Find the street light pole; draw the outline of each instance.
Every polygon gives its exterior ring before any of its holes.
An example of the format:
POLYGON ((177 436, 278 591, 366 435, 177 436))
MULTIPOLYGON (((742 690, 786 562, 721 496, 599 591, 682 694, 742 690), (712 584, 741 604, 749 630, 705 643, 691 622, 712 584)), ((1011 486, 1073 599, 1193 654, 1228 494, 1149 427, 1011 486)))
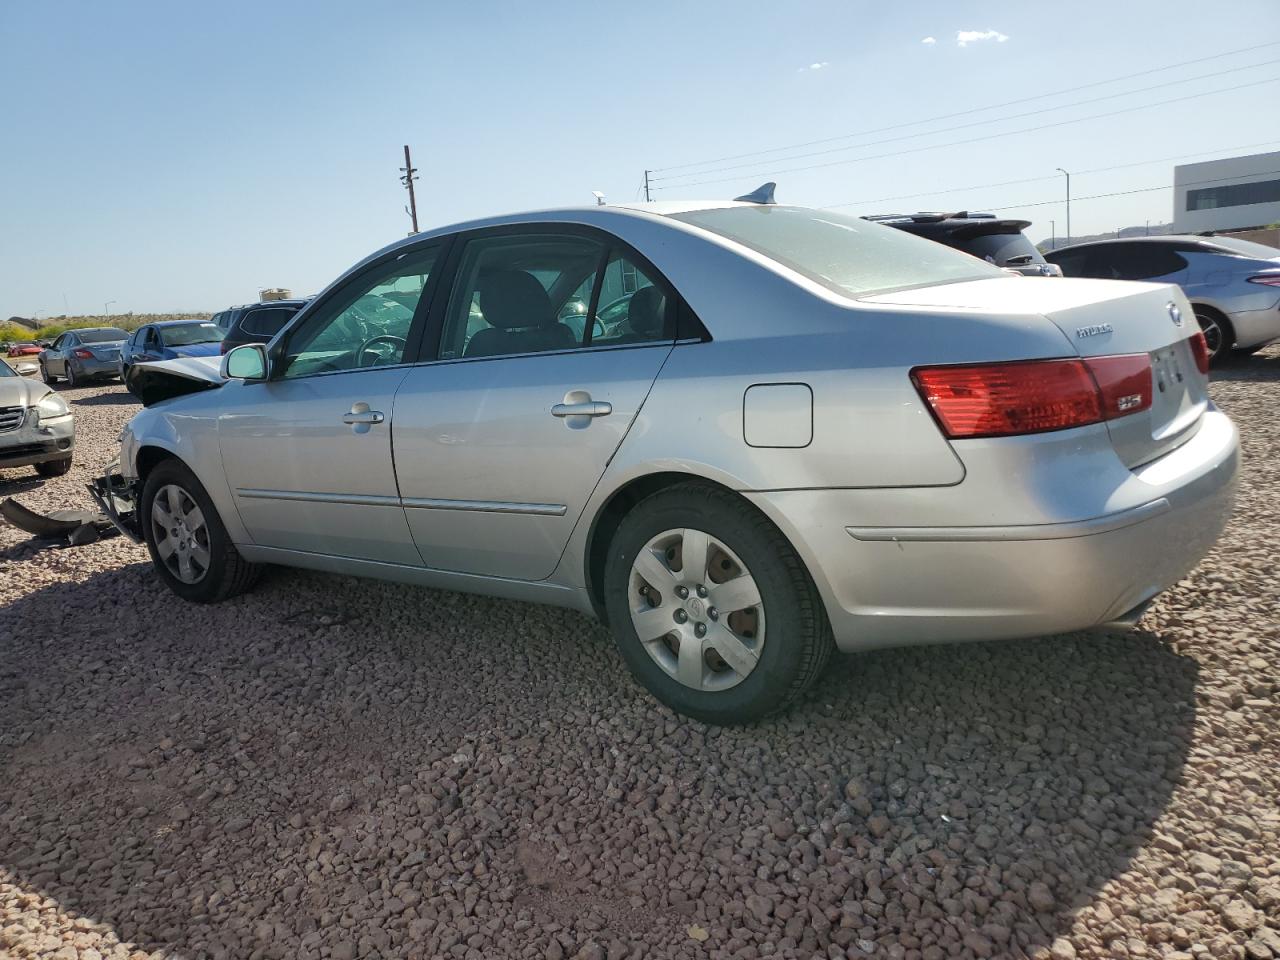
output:
POLYGON ((1062 172, 1066 178, 1066 233, 1068 240, 1070 244, 1071 234, 1070 207, 1071 202, 1070 179, 1070 173, 1064 169, 1059 167, 1057 172, 1062 172))
POLYGON ((115 300, 110 300, 104 303, 104 311, 106 319, 109 320, 110 316, 109 309, 110 305, 118 301, 115 300))
POLYGON ((1051 250, 1056 250, 1056 221, 1051 219, 1051 250))

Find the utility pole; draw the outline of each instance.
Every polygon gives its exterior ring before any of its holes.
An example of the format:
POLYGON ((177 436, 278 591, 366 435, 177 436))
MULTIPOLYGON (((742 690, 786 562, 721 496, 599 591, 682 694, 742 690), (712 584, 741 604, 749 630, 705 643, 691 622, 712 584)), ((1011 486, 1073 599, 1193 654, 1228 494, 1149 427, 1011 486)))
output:
POLYGON ((411 165, 410 150, 408 145, 404 145, 404 153, 405 165, 402 169, 403 175, 400 179, 408 190, 410 202, 409 210, 412 222, 412 233, 416 234, 419 230, 413 182, 416 178, 416 169, 411 165))
POLYGON ((1062 168, 1058 167, 1058 172, 1062 172, 1066 178, 1066 232, 1068 243, 1070 243, 1071 235, 1070 206, 1071 201, 1070 182, 1070 173, 1062 168))
POLYGON ((104 303, 104 313, 107 320, 109 321, 110 317, 109 309, 110 305, 118 301, 115 300, 110 300, 104 303))
POLYGON ((1056 221, 1051 220, 1051 250, 1056 250, 1056 221))
POLYGON ((650 170, 646 169, 644 172, 644 194, 646 202, 650 202, 651 198, 650 193, 650 170))

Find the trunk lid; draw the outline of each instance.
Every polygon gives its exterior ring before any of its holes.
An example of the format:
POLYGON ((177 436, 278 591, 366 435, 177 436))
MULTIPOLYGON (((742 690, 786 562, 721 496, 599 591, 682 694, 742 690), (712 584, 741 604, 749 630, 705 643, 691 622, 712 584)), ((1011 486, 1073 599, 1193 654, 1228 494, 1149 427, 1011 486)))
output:
POLYGON ((868 297, 866 302, 953 308, 994 314, 1039 315, 1053 323, 1065 337, 1063 354, 1090 357, 1145 353, 1152 364, 1152 403, 1149 409, 1106 422, 1114 448, 1126 466, 1134 467, 1150 461, 1174 449, 1193 435, 1208 404, 1208 378, 1199 372, 1189 339, 1199 330, 1191 307, 1180 288, 1171 285, 1120 281, 1064 278, 1051 283, 1008 277, 930 287, 868 297))

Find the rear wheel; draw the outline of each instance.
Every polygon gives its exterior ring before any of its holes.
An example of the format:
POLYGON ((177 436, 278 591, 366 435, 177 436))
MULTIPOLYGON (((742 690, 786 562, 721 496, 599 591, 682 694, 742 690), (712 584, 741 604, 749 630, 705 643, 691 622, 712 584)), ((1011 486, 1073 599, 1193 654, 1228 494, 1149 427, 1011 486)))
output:
POLYGON ((235 548, 208 494, 193 473, 178 460, 166 460, 153 469, 147 478, 141 499, 139 516, 150 555, 159 574, 174 593, 186 600, 203 603, 218 602, 247 591, 258 578, 260 567, 245 560, 235 548))
POLYGON ((1194 313, 1209 350, 1210 364, 1219 364, 1229 355, 1234 344, 1234 333, 1227 318, 1216 310, 1200 305, 1193 305, 1194 313))
POLYGON ((805 568, 784 536, 765 518, 730 493, 700 484, 681 484, 646 498, 623 519, 611 544, 605 572, 606 611, 620 651, 636 678, 664 703, 679 712, 710 723, 725 724, 749 722, 790 707, 820 674, 834 646, 822 602, 805 568))
POLYGON ((49 478, 65 475, 69 470, 72 464, 72 457, 68 456, 61 459, 47 461, 35 464, 35 471, 39 476, 49 478))

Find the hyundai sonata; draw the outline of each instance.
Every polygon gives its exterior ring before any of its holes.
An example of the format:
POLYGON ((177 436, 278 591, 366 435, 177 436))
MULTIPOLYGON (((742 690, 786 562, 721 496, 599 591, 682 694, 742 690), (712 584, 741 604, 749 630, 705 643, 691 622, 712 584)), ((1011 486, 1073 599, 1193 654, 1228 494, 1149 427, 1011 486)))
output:
POLYGON ((1230 508, 1238 458, 1236 429, 1207 397, 1207 349, 1185 297, 1175 286, 1090 280, 1039 283, 881 224, 813 209, 746 201, 564 209, 482 220, 411 236, 372 255, 335 281, 269 343, 239 346, 220 362, 187 359, 136 367, 148 405, 124 430, 120 464, 96 485, 102 502, 149 550, 159 577, 184 600, 218 602, 249 588, 262 564, 274 563, 571 606, 607 622, 633 675, 671 708, 711 722, 743 722, 786 707, 804 693, 832 652, 928 642, 1023 637, 1135 622, 1152 598, 1186 574, 1217 539, 1230 508), (598 324, 597 311, 626 298, 626 318, 598 324), (587 305, 580 324, 560 322, 568 303, 587 305))

